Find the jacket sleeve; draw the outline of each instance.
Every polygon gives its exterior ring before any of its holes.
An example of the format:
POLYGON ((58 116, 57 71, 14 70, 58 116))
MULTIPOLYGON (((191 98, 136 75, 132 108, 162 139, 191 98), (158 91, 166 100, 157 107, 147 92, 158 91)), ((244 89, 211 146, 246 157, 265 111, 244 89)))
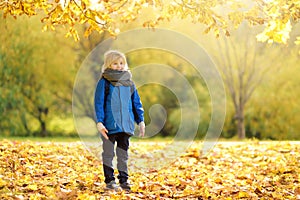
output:
POLYGON ((140 97, 137 90, 135 86, 134 87, 134 91, 131 97, 133 106, 134 119, 137 124, 138 124, 143 121, 144 121, 144 111, 141 100, 140 101, 140 97))
POLYGON ((104 123, 104 117, 105 117, 104 113, 104 109, 105 93, 105 81, 104 79, 100 79, 97 84, 97 85, 94 97, 94 106, 96 117, 96 123, 100 122, 103 123, 104 123))

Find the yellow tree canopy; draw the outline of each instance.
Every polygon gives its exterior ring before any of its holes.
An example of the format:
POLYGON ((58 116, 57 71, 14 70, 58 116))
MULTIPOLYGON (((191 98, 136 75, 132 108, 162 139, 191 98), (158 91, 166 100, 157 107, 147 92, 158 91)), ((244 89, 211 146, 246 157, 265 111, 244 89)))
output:
MULTIPOLYGON (((293 25, 299 22, 300 14, 300 0, 254 0, 250 1, 228 0, 170 0, 166 1, 158 0, 123 0, 119 1, 99 0, 0 0, 0 8, 3 12, 4 17, 11 15, 15 17, 22 15, 32 16, 40 12, 45 13, 41 21, 45 23, 44 30, 50 29, 54 30, 56 26, 62 26, 67 27, 67 36, 73 36, 75 40, 79 39, 75 24, 88 24, 89 27, 84 34, 87 36, 93 31, 103 32, 106 31, 115 37, 120 31, 120 27, 122 23, 128 23, 142 17, 145 13, 150 11, 155 14, 150 18, 143 21, 143 26, 154 28, 162 21, 171 20, 175 18, 188 19, 195 23, 205 24, 206 28, 205 33, 212 31, 217 37, 221 32, 230 35, 230 27, 238 27, 242 21, 247 21, 252 25, 265 25, 264 30, 256 36, 259 41, 268 42, 287 43, 293 25)), ((297 37, 295 43, 300 45, 300 37, 297 37)))

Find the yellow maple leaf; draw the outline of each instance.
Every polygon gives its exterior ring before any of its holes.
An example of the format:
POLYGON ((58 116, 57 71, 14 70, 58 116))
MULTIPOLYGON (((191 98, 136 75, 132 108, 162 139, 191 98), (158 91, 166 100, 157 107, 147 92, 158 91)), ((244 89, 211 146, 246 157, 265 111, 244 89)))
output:
POLYGON ((248 198, 251 196, 246 192, 244 191, 240 191, 238 194, 238 198, 248 198))
POLYGON ((31 184, 27 186, 27 189, 35 191, 39 189, 38 188, 37 184, 31 184))

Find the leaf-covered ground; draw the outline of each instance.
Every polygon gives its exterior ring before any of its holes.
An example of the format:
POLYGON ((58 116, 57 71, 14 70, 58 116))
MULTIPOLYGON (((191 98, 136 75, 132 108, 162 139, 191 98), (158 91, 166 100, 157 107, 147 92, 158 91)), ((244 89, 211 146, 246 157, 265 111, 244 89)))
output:
MULTIPOLYGON (((101 162, 85 150, 80 143, 46 143, 20 142, 4 140, 0 142, 0 199, 229 199, 300 199, 300 143, 282 142, 267 142, 219 143, 210 154, 200 155, 201 143, 194 143, 187 152, 169 165, 161 169, 152 169, 146 172, 131 172, 130 180, 133 185, 131 193, 121 192, 109 192, 104 190, 103 177, 101 162)), ((145 148, 146 142, 141 145, 134 141, 131 145, 131 155, 136 159, 144 154, 139 154, 139 148, 145 148)), ((155 148, 157 144, 149 143, 148 149, 155 148)), ((149 158, 151 163, 155 158, 149 158)))

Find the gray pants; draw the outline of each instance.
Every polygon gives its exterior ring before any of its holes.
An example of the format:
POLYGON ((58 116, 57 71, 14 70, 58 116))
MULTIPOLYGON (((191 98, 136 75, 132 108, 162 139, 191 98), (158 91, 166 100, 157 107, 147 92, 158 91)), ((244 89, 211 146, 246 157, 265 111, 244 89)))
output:
POLYGON ((109 140, 106 139, 102 137, 103 145, 103 151, 102 155, 103 163, 103 167, 105 179, 105 183, 109 183, 110 181, 115 180, 114 173, 113 164, 112 162, 115 155, 115 143, 117 143, 116 151, 117 161, 117 168, 119 173, 118 178, 120 183, 122 183, 127 182, 128 178, 128 167, 127 165, 128 161, 128 157, 129 141, 130 135, 125 133, 118 133, 114 134, 108 134, 109 140))

